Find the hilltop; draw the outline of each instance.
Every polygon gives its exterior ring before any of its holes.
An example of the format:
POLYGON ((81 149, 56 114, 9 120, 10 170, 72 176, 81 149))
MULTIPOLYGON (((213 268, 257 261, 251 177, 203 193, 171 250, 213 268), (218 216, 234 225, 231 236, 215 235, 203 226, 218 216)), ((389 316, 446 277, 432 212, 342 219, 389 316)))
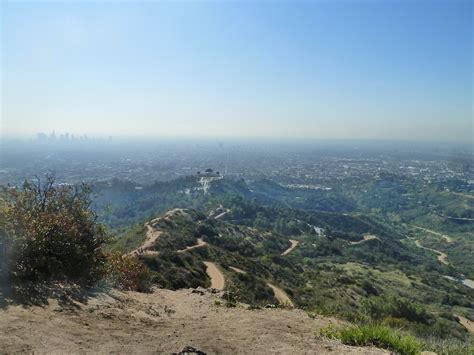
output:
POLYGON ((375 348, 346 346, 318 336, 320 329, 329 324, 342 325, 346 323, 327 317, 309 317, 305 312, 297 310, 275 309, 248 310, 246 305, 240 304, 233 308, 228 308, 221 304, 221 295, 202 290, 183 289, 178 291, 156 289, 151 293, 123 292, 114 291, 108 294, 101 294, 88 298, 84 303, 76 302, 65 308, 52 299, 45 307, 32 307, 12 306, 0 311, 0 341, 2 352, 67 353, 131 353, 136 354, 177 353, 187 346, 191 346, 206 353, 267 352, 337 354, 386 354, 390 352, 375 348))

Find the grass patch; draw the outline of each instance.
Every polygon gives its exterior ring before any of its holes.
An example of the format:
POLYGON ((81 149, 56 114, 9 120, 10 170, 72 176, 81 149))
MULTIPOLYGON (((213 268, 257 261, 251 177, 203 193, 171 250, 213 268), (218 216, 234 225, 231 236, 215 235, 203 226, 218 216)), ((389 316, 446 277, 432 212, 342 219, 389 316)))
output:
POLYGON ((413 355, 420 354, 423 346, 414 337, 401 335, 390 328, 379 325, 366 325, 354 326, 349 328, 337 329, 331 324, 330 325, 321 329, 320 334, 325 337, 332 339, 338 339, 344 344, 356 346, 369 346, 373 345, 382 348, 390 350, 403 355, 413 355))

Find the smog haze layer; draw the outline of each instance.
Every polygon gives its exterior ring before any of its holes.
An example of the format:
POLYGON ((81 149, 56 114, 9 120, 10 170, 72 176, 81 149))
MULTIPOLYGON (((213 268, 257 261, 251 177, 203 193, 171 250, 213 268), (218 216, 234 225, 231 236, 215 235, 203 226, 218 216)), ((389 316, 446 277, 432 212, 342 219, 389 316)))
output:
POLYGON ((40 132, 70 133, 75 135, 145 137, 252 137, 338 139, 425 140, 471 142, 473 137, 472 80, 473 6, 471 1, 343 2, 259 3, 81 2, 2 2, 2 135, 31 137, 40 132))

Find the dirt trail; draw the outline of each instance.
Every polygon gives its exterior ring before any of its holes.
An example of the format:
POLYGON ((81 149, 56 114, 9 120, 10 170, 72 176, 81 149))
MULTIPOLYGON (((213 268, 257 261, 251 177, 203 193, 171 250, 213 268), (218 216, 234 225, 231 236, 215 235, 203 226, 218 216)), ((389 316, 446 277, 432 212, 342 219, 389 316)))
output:
POLYGON ((377 236, 373 235, 364 235, 363 239, 359 241, 354 242, 350 242, 351 245, 355 245, 363 243, 372 240, 376 240, 374 239, 380 240, 377 236))
POLYGON ((437 260, 446 265, 449 265, 449 262, 447 261, 448 257, 447 254, 444 253, 440 251, 430 248, 426 247, 422 245, 421 244, 420 240, 416 240, 415 243, 417 247, 427 250, 431 251, 437 254, 437 260))
POLYGON ((271 309, 249 310, 243 305, 232 308, 215 305, 216 296, 204 291, 203 296, 186 289, 176 291, 157 289, 153 293, 113 292, 112 296, 98 295, 88 300, 88 304, 77 303, 73 308, 61 308, 55 300, 43 307, 33 307, 11 306, 6 309, 0 309, 0 348, 2 353, 75 354, 166 354, 177 353, 187 346, 191 346, 209 354, 260 353, 302 354, 306 353, 325 354, 388 354, 390 352, 371 347, 352 347, 315 337, 321 328, 332 323, 339 327, 349 324, 333 318, 318 316, 312 319, 302 310, 271 309))
POLYGON ((294 305, 293 303, 285 291, 278 287, 270 283, 267 283, 268 286, 274 291, 275 297, 279 302, 280 304, 285 305, 292 307, 294 307, 294 305))
POLYGON ((162 232, 156 228, 156 225, 165 220, 169 222, 171 218, 175 216, 179 216, 189 220, 192 218, 185 210, 179 208, 175 208, 166 212, 163 216, 158 217, 144 224, 147 227, 146 238, 143 244, 139 247, 127 254, 129 255, 136 256, 144 254, 151 255, 159 255, 159 251, 152 250, 155 244, 157 239, 161 236, 162 232))
POLYGON ((416 228, 432 234, 435 235, 442 237, 447 243, 452 243, 452 238, 448 236, 432 230, 424 228, 417 226, 413 226, 416 228))
POLYGON ((198 248, 206 246, 208 243, 203 240, 200 238, 197 239, 197 244, 193 245, 194 246, 189 246, 184 249, 179 250, 176 252, 181 253, 198 248))
POLYGON ((229 267, 230 269, 238 273, 245 274, 247 274, 247 272, 238 268, 230 266, 229 267))
POLYGON ((296 240, 291 240, 290 238, 291 246, 283 252, 282 251, 281 256, 284 256, 288 254, 294 249, 297 247, 300 242, 296 240))
POLYGON ((162 232, 154 228, 151 224, 153 221, 150 222, 145 224, 147 230, 146 234, 146 238, 144 242, 141 246, 134 250, 129 253, 129 255, 132 255, 137 256, 143 254, 158 254, 158 252, 157 251, 149 250, 155 245, 156 241, 160 236, 162 232))
POLYGON ((467 198, 472 199, 474 199, 474 195, 464 194, 462 193, 452 192, 453 194, 467 198))
POLYGON ((469 332, 474 333, 474 322, 464 317, 457 315, 456 315, 459 319, 459 323, 465 327, 469 332))
POLYGON ((223 290, 225 286, 225 280, 224 276, 217 266, 214 263, 210 262, 204 262, 207 268, 206 271, 211 280, 211 288, 214 288, 219 290, 223 290))
MULTIPOLYGON (((267 287, 268 285, 274 292, 275 297, 279 302, 280 304, 285 305, 292 307, 294 307, 294 305, 290 298, 284 290, 270 283, 267 283, 267 287)), ((245 274, 247 274, 247 272, 238 268, 230 266, 229 267, 230 269, 238 273, 245 274)))
POLYGON ((215 220, 216 218, 216 220, 221 218, 223 217, 230 212, 230 209, 225 209, 227 210, 214 217, 215 220))

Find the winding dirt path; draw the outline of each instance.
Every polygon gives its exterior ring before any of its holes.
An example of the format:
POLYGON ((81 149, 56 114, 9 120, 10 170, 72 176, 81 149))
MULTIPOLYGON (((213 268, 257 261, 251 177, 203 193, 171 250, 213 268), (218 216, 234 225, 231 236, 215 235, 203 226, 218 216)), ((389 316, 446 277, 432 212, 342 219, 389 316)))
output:
POLYGON ((155 218, 150 221, 145 223, 147 230, 146 234, 146 238, 142 245, 134 250, 125 255, 136 256, 145 254, 154 256, 159 255, 159 251, 152 250, 157 240, 162 234, 163 232, 154 227, 161 221, 165 220, 170 221, 170 218, 177 215, 190 220, 191 217, 184 209, 176 208, 166 212, 165 214, 159 217, 155 218))
POLYGON ((225 286, 225 278, 223 274, 215 264, 211 262, 204 262, 207 268, 206 271, 208 275, 211 280, 211 288, 214 288, 219 290, 223 290, 225 286))
POLYGON ((284 290, 270 283, 267 283, 268 286, 273 290, 275 297, 279 302, 280 304, 285 305, 292 307, 294 307, 294 305, 293 303, 287 294, 284 290))
POLYGON ((146 236, 146 238, 143 244, 139 247, 129 253, 128 255, 135 256, 137 256, 143 254, 148 254, 157 255, 160 253, 159 252, 149 249, 152 249, 155 244, 157 239, 159 238, 162 233, 162 231, 160 231, 154 228, 151 224, 154 220, 152 221, 145 224, 145 225, 147 229, 146 236))
POLYGON ((446 265, 449 265, 449 262, 447 261, 448 257, 447 254, 444 253, 440 251, 430 248, 426 247, 422 245, 421 244, 420 240, 416 240, 415 243, 417 247, 427 250, 431 251, 437 254, 437 260, 446 265))
POLYGON ((296 240, 291 240, 290 238, 291 246, 283 252, 282 251, 281 256, 284 256, 288 254, 296 248, 300 242, 296 240))
POLYGON ((416 228, 420 230, 422 230, 431 234, 436 235, 442 238, 448 243, 452 243, 452 238, 448 236, 432 230, 424 228, 417 226, 413 226, 416 228))
MULTIPOLYGON (((269 286, 273 290, 275 297, 278 301, 280 304, 285 305, 292 307, 294 307, 294 305, 287 293, 282 289, 272 284, 267 282, 267 286, 269 286)), ((228 268, 238 273, 245 274, 247 274, 247 272, 238 268, 230 266, 228 268)))
POLYGON ((205 245, 209 244, 200 238, 197 239, 197 244, 190 246, 189 246, 184 249, 179 250, 176 252, 180 253, 183 253, 187 251, 202 247, 207 246, 205 245))
POLYGON ((368 234, 370 235, 364 235, 363 239, 359 241, 354 242, 350 242, 351 245, 355 245, 363 243, 372 240, 376 240, 374 239, 380 240, 377 236, 368 234))
POLYGON ((238 273, 245 274, 247 274, 247 272, 238 268, 230 266, 229 265, 229 269, 230 269, 238 273))

